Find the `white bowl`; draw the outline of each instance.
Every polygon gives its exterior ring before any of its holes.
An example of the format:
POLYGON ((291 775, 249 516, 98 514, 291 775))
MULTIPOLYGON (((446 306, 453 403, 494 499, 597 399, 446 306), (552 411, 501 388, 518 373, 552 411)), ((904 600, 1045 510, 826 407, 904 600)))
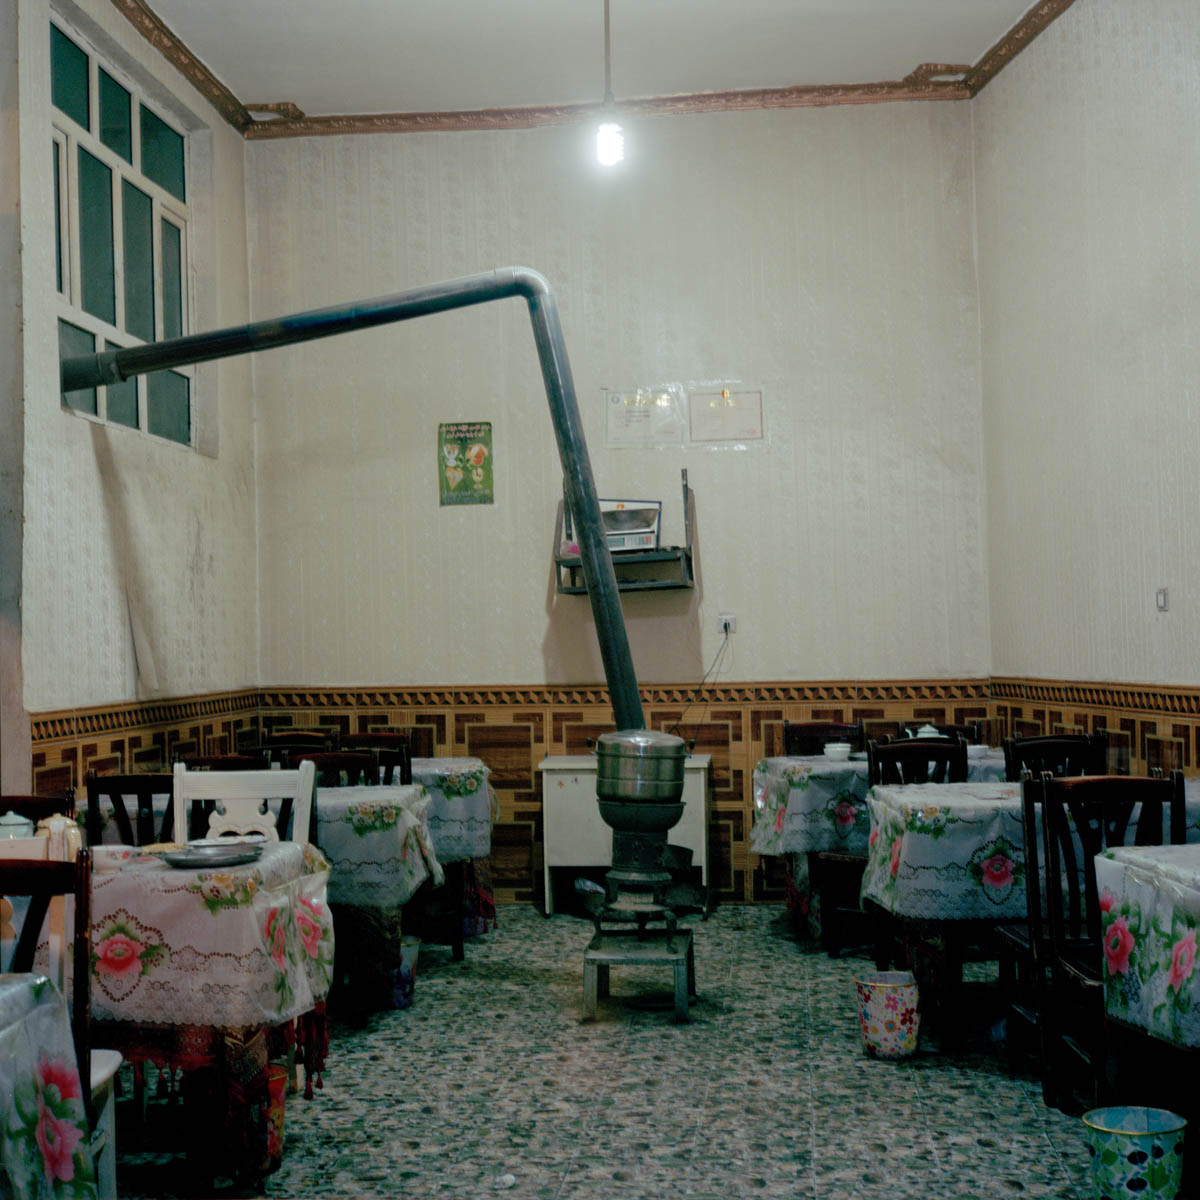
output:
POLYGON ((851 748, 850 744, 846 742, 832 742, 824 744, 824 756, 829 759, 835 761, 844 761, 848 760, 850 754, 851 748))

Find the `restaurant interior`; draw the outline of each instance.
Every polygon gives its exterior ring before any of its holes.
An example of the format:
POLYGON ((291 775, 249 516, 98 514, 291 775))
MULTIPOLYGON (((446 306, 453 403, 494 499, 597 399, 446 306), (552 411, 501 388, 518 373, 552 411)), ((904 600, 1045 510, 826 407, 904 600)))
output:
MULTIPOLYGON (((303 756, 272 753, 290 734, 320 732, 324 754, 387 731, 406 735, 396 785, 422 793, 395 821, 412 856, 369 884, 406 890, 395 928, 344 921, 332 791, 319 777, 309 849, 267 849, 295 905, 285 1038, 221 1053, 291 1069, 282 1155, 269 1173, 196 1169, 195 1111, 241 1112, 252 1086, 227 1070, 207 1093, 187 1080, 211 1048, 121 1042, 112 1137, 118 1195, 742 1196, 1093 1195, 1085 1101, 1045 1091, 1045 1054, 1010 1061, 1002 953, 902 919, 865 921, 898 874, 875 847, 886 797, 858 794, 842 833, 858 828, 846 945, 829 947, 833 865, 797 833, 809 767, 787 776, 793 726, 844 725, 864 781, 867 747, 954 726, 977 748, 967 786, 1006 809, 1019 851, 1024 787, 999 756, 1005 739, 1088 736, 1103 744, 1103 775, 1175 778, 1190 808, 1200 752, 1200 605, 1177 570, 1200 559, 1188 480, 1200 436, 1191 401, 1200 372, 1200 141, 1200 13, 1184 0, 999 0, 974 6, 862 4, 852 32, 819 25, 825 5, 760 5, 738 22, 721 6, 595 1, 568 15, 531 0, 497 25, 469 5, 467 50, 425 44, 434 16, 351 4, 332 26, 317 4, 195 7, 180 0, 0 0, 0 360, 10 436, 0 444, 0 791, 84 806, 93 776, 173 775, 148 837, 109 828, 90 848, 93 919, 124 876, 115 846, 187 840, 178 763, 259 752, 291 778, 303 756), (695 957, 685 991, 660 960, 602 970, 594 1014, 584 974, 610 837, 593 813, 556 825, 553 793, 591 783, 583 766, 616 728, 606 615, 585 548, 588 497, 599 503, 643 727, 681 742, 704 799, 698 836, 678 875, 702 894, 677 907, 695 957), (288 344, 258 344, 63 391, 62 360, 310 314, 511 267, 538 273, 556 303, 592 489, 577 493, 530 319, 545 299, 434 305, 377 328, 288 344), (855 979, 905 968, 956 988, 923 995, 924 1033, 903 1063, 864 1053, 855 979), (375 946, 398 979, 403 925, 424 935, 406 996, 380 998, 375 946), (487 845, 441 853, 438 805, 480 802, 468 822, 487 845), (619 506, 653 517, 640 549, 614 544, 619 506), (625 160, 594 161, 599 118, 621 122, 625 160), (85 197, 101 183, 109 197, 99 230, 85 197)), ((1182 1066, 1200 1031, 1188 1013, 1192 963, 1173 958, 1170 1028, 1112 1060, 1182 1066)), ((95 1045, 139 987, 116 969, 91 1001, 95 1045)), ((1125 1094, 1097 1087, 1091 1103, 1183 1106, 1139 1081, 1125 1094)), ((1026 912, 1019 872, 987 895, 1026 912)), ((149 953, 150 915, 120 932, 149 953)), ((18 1195, 60 1195, 49 1176, 18 1195)))

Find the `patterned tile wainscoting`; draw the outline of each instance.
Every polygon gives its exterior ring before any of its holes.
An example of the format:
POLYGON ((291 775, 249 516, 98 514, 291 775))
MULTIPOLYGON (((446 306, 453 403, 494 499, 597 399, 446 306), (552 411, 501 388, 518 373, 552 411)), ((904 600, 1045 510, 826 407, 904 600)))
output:
MULTIPOLYGON (((590 739, 613 728, 606 688, 536 686, 522 687, 355 689, 268 688, 38 714, 32 720, 34 787, 45 792, 80 783, 87 771, 154 770, 180 754, 228 752, 237 745, 239 730, 256 739, 261 730, 291 726, 327 726, 342 733, 386 725, 417 728, 436 755, 472 755, 488 764, 501 807, 494 833, 492 867, 498 901, 538 901, 541 887, 541 779, 535 764, 547 754, 585 753, 590 739)), ((710 871, 719 900, 782 900, 782 863, 749 852, 753 765, 764 756, 781 753, 783 721, 862 719, 871 733, 890 734, 909 718, 955 723, 985 722, 993 745, 1008 733, 1108 730, 1113 769, 1135 772, 1178 765, 1191 774, 1200 758, 1200 689, 1007 678, 991 679, 852 681, 725 684, 709 687, 652 685, 640 689, 647 725, 693 740, 695 752, 711 754, 710 871)))

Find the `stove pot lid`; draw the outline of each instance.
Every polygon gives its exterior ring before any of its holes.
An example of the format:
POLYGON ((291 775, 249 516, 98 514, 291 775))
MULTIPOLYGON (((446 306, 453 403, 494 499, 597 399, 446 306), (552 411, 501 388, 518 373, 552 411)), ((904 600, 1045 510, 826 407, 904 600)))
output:
POLYGON ((597 757, 602 760, 608 757, 623 759, 636 758, 682 759, 686 757, 686 744, 683 739, 674 735, 655 730, 640 729, 620 731, 601 734, 597 740, 597 757))

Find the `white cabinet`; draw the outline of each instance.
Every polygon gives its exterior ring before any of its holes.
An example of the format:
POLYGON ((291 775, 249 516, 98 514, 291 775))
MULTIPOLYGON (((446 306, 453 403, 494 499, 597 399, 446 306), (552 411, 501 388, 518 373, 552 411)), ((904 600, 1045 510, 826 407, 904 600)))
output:
MULTIPOLYGON (((536 767, 542 773, 545 900, 547 916, 553 911, 551 868, 561 866, 611 866, 612 830, 601 818, 596 793, 597 759, 591 755, 546 757, 536 767)), ((683 816, 667 835, 669 843, 693 850, 693 865, 700 867, 703 885, 709 884, 708 841, 709 807, 708 779, 711 755, 689 755, 684 762, 683 816)))

